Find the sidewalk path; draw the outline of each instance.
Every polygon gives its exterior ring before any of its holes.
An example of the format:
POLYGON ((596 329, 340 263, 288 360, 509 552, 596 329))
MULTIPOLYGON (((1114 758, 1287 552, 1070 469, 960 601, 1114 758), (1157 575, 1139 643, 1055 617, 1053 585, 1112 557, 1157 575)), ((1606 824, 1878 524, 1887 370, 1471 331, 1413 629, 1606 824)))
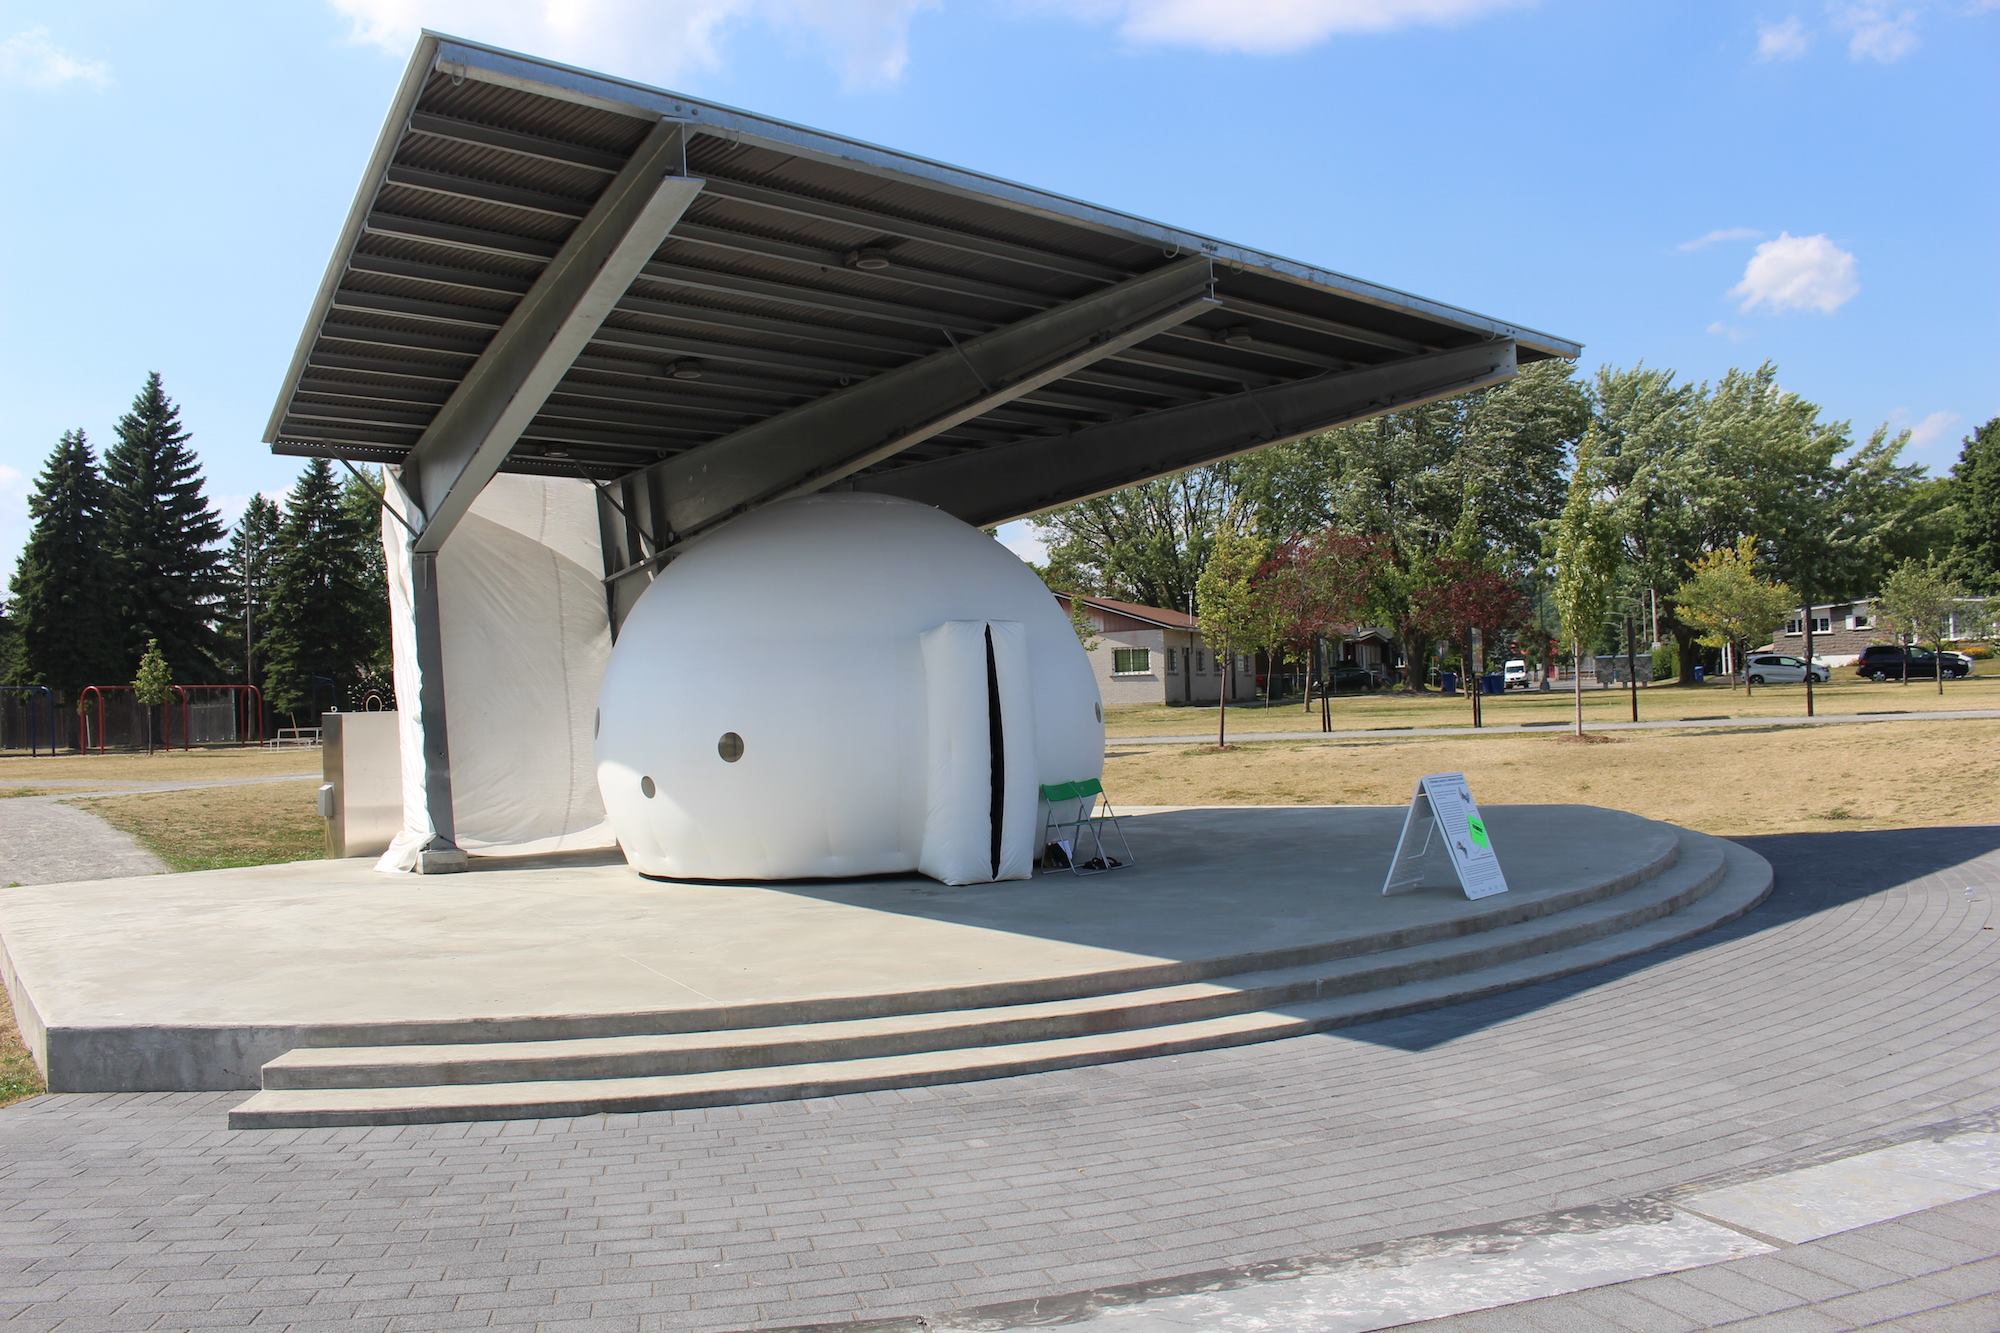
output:
MULTIPOLYGON (((1310 1256, 1356 1254, 1550 1217, 1588 1220, 1934 1134, 1992 1133, 2000 1093, 2000 826, 1746 838, 1777 870, 1776 890, 1757 910, 1708 935, 1616 965, 1453 1007, 1292 1041, 985 1082, 761 1105, 556 1121, 230 1133, 223 1118, 240 1094, 43 1096, 0 1112, 0 1320, 14 1333, 54 1329, 339 1328, 356 1333, 467 1327, 732 1330, 880 1318, 885 1328, 952 1327, 955 1314, 1014 1301, 1019 1325, 1078 1293, 1145 1282, 1182 1295, 1191 1276, 1310 1256)), ((1864 1321, 1835 1300, 1894 1283, 1891 1268, 1844 1258, 1785 1315, 1798 1328, 1848 1328, 1864 1321)), ((2000 1293, 2000 1264, 1953 1254, 1962 1301, 2000 1293)), ((1555 1311, 1546 1326, 1600 1328, 1606 1319, 1555 1311)), ((1959 1241, 1992 1255, 2000 1237, 1959 1229, 1959 1241)), ((1806 1264, 1804 1245, 1744 1262, 1806 1264)))
POLYGON ((89 796, 110 796, 310 780, 315 775, 305 774, 107 786, 100 780, 56 779, 21 784, 40 790, 61 790, 59 795, 0 798, 0 887, 164 873, 167 866, 130 836, 88 810, 66 802, 89 796))
MULTIPOLYGON (((1589 732, 1703 729, 1707 730, 1757 729, 2000 718, 2000 709, 1971 709, 1840 715, 1751 717, 1642 721, 1587 721, 1589 732)), ((1409 737, 1447 737, 1476 738, 1480 736, 1563 731, 1572 725, 1567 720, 1538 723, 1490 725, 1475 729, 1467 725, 1423 727, 1384 727, 1329 731, 1245 731, 1231 728, 1230 742, 1391 740, 1409 737)), ((1151 735, 1107 735, 1107 748, 1119 745, 1213 744, 1213 731, 1199 734, 1151 735)))

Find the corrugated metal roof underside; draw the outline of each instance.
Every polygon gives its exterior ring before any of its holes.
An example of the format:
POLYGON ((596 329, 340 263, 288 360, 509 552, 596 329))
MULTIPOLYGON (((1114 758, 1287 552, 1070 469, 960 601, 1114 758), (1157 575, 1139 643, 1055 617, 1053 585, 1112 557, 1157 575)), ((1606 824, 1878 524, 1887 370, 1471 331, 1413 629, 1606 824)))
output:
MULTIPOLYGON (((614 477, 1156 267, 1170 259, 1157 242, 797 151, 732 130, 717 134, 689 127, 686 172, 704 182, 698 196, 532 422, 505 464, 511 470, 614 477), (881 250, 888 266, 861 272, 848 259, 855 250, 881 250)), ((637 105, 623 112, 518 88, 431 73, 379 179, 357 235, 335 261, 339 278, 281 402, 273 443, 280 452, 400 462, 520 300, 654 123, 655 114, 637 105)), ((1482 341, 1493 333, 1296 282, 1271 270, 1217 263, 1217 294, 1225 305, 933 437, 871 469, 882 471, 1286 381, 1482 341)), ((1549 353, 1523 343, 1524 362, 1549 353)))

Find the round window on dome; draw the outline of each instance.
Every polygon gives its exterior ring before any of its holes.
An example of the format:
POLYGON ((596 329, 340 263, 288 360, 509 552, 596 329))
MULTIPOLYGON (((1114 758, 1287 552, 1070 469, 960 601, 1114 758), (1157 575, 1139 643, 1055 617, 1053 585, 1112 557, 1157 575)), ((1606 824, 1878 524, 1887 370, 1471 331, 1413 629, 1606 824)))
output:
POLYGON ((718 754, 726 762, 735 763, 743 756, 744 744, 740 735, 734 732, 726 732, 720 738, 717 746, 718 754))

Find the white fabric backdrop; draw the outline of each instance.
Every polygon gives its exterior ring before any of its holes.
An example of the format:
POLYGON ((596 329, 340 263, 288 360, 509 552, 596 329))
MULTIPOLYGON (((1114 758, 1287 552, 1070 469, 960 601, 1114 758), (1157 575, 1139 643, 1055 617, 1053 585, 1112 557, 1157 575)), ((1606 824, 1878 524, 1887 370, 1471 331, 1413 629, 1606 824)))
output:
MULTIPOLYGON (((445 544, 437 562, 442 650, 456 841, 468 853, 517 854, 612 846, 614 841, 598 794, 591 739, 596 696, 610 650, 594 491, 587 482, 502 475, 492 481, 445 544)), ((404 792, 404 829, 377 865, 384 871, 410 870, 433 831, 424 804, 424 764, 412 611, 413 566, 403 525, 385 513, 383 539, 387 557, 404 792)), ((387 489, 390 507, 407 514, 411 504, 392 468, 387 489)))

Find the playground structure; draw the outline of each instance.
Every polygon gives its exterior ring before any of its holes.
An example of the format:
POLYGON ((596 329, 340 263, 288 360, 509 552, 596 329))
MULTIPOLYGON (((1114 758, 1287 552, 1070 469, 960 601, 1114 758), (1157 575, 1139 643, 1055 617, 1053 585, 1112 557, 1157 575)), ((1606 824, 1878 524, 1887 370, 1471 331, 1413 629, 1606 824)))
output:
MULTIPOLYGON (((264 738, 264 702, 258 687, 244 684, 188 684, 169 687, 175 699, 163 706, 160 745, 172 749, 175 740, 174 717, 179 712, 179 745, 185 752, 195 744, 261 744, 264 738), (221 698, 198 699, 193 696, 202 692, 225 696, 221 698)), ((79 694, 76 750, 103 753, 111 746, 115 722, 122 738, 116 743, 122 747, 145 743, 132 737, 143 728, 143 715, 131 685, 88 685, 79 694), (131 707, 122 716, 107 711, 107 695, 130 696, 131 707), (95 730, 91 728, 93 701, 95 730)))
POLYGON ((57 748, 57 707, 54 690, 42 685, 0 685, 0 750, 27 748, 37 758, 45 746, 52 755, 57 748), (24 736, 28 744, 24 746, 19 742, 24 736))

